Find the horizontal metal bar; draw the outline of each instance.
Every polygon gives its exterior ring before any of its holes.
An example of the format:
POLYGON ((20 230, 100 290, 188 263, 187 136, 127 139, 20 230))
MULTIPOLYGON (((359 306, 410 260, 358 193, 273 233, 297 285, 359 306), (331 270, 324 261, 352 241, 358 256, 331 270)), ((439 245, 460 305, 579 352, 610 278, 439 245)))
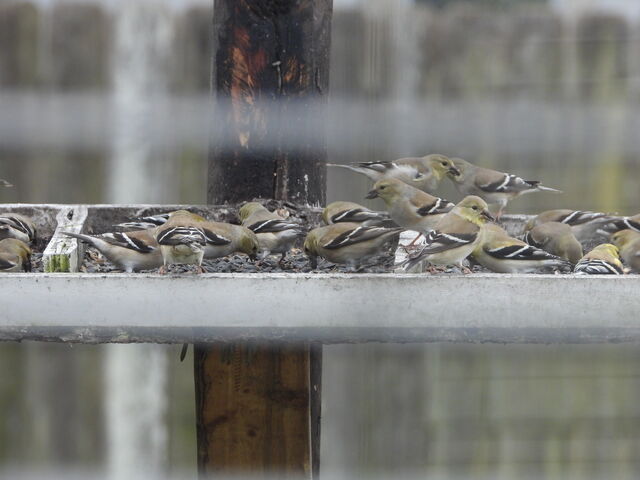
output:
POLYGON ((400 342, 478 342, 551 343, 640 341, 640 276, 508 275, 490 274, 456 275, 366 274, 217 274, 162 276, 153 274, 0 274, 0 340, 29 339, 93 343, 108 342, 152 342, 165 343, 245 339, 294 341, 307 340, 335 343, 377 341, 400 342))

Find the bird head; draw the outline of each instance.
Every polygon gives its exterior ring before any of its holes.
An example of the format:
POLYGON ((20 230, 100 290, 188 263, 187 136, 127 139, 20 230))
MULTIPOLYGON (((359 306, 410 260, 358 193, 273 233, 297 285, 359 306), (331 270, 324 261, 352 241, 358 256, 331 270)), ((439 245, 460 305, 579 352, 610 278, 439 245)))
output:
POLYGON ((456 176, 460 174, 460 170, 458 168, 451 159, 443 155, 439 154, 431 154, 424 157, 434 174, 439 180, 447 175, 451 175, 456 176))
POLYGON ((240 232, 239 250, 243 253, 247 254, 252 261, 256 260, 258 255, 259 245, 258 239, 255 233, 245 227, 241 227, 242 229, 241 234, 240 232))
POLYGON ((635 240, 640 240, 640 233, 629 229, 628 229, 618 231, 611 236, 612 243, 620 249, 629 243, 635 240))
POLYGON ((386 204, 390 204, 408 188, 410 188, 403 182, 394 178, 387 178, 389 179, 378 180, 374 185, 372 190, 368 192, 365 198, 369 199, 378 198, 378 197, 385 201, 386 204))
POLYGON ((251 215, 255 212, 261 210, 266 210, 266 208, 257 202, 248 202, 243 205, 239 210, 238 215, 241 221, 245 220, 251 215))
POLYGON ((463 159, 455 157, 457 158, 451 158, 450 160, 453 164, 453 168, 447 171, 447 177, 456 182, 463 181, 469 171, 471 164, 463 159))
POLYGON ((482 225, 489 221, 496 221, 489 211, 487 203, 479 197, 475 196, 467 196, 460 202, 456 206, 452 211, 458 215, 477 225, 482 225))
POLYGON ((305 239, 304 246, 304 252, 309 258, 312 270, 317 268, 317 260, 318 252, 317 250, 320 232, 318 229, 310 230, 305 239))

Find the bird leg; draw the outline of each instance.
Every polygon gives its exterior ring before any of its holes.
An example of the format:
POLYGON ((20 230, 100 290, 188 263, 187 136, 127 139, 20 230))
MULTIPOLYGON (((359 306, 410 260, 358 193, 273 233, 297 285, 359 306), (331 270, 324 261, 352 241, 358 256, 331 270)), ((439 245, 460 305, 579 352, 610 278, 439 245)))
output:
POLYGON ((196 268, 196 273, 201 274, 206 273, 206 271, 202 265, 197 265, 196 268))
POLYGON ((284 264, 286 256, 286 252, 284 253, 282 253, 282 255, 278 262, 279 267, 282 269, 284 269, 284 264))

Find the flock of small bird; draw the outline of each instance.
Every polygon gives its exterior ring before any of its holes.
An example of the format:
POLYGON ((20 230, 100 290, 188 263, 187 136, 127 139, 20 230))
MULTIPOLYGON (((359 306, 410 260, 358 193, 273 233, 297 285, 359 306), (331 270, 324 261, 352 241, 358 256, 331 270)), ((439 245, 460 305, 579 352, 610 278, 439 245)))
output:
MULTIPOLYGON (((410 256, 399 266, 406 271, 427 265, 427 270, 433 272, 442 267, 457 266, 464 272, 471 272, 463 263, 469 259, 496 273, 526 273, 551 269, 586 274, 618 274, 640 271, 640 215, 625 217, 599 212, 576 211, 567 209, 545 211, 526 223, 523 238, 514 238, 498 223, 508 202, 521 195, 534 192, 563 192, 514 175, 478 166, 464 160, 437 154, 422 157, 404 158, 389 162, 367 162, 328 166, 348 169, 369 177, 375 183, 366 198, 381 198, 387 207, 385 212, 374 211, 356 203, 341 201, 327 205, 321 216, 324 225, 309 230, 285 211, 270 211, 259 202, 246 202, 238 211, 240 225, 208 220, 192 212, 182 210, 136 219, 117 225, 118 231, 94 235, 63 232, 96 248, 111 262, 126 272, 157 269, 163 274, 171 264, 193 264, 201 273, 203 259, 220 258, 237 252, 247 254, 251 260, 261 260, 270 255, 280 255, 279 264, 283 266, 288 252, 304 237, 304 251, 315 269, 318 257, 359 270, 396 243, 401 232, 411 230, 420 234, 406 248, 410 256), (444 178, 450 179, 464 197, 457 205, 434 195, 444 178), (602 243, 584 254, 582 246, 599 236, 610 237, 610 243, 602 243), (489 203, 499 207, 495 218, 489 210, 489 203), (414 245, 422 235, 425 240, 414 245)), ((30 219, 17 214, 0 215, 0 271, 30 271, 30 245, 35 241, 36 230, 30 219)))

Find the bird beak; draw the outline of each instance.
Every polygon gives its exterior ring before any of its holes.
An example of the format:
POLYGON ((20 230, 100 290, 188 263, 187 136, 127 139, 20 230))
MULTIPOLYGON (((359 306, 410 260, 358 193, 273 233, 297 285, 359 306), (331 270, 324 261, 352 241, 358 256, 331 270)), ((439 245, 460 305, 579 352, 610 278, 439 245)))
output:
POLYGON ((482 217, 489 221, 494 222, 495 222, 495 217, 486 209, 481 212, 482 217))
POLYGON ((250 260, 250 261, 254 262, 258 259, 257 254, 249 254, 248 256, 250 260))
POLYGON ((462 173, 461 172, 457 167, 453 166, 449 167, 447 174, 448 173, 454 176, 458 176, 462 173))
POLYGON ((316 256, 309 256, 310 265, 313 270, 317 269, 318 264, 316 256))
POLYGON ((374 190, 369 191, 365 198, 368 199, 373 199, 378 197, 379 196, 377 190, 373 189, 374 190))

